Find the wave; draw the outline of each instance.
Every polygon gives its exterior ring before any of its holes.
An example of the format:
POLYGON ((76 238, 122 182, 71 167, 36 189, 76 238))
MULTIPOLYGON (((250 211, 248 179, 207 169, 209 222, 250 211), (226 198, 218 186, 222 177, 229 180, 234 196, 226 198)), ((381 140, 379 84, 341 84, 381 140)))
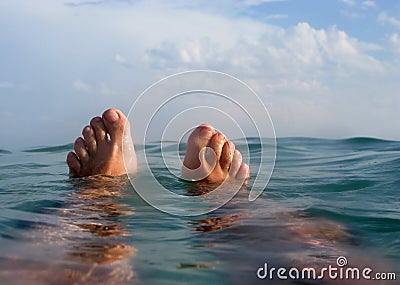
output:
POLYGON ((23 152, 32 153, 57 153, 62 152, 69 151, 73 149, 73 144, 71 143, 67 144, 58 146, 53 146, 37 147, 23 150, 23 152))
POLYGON ((379 138, 367 137, 352 137, 354 138, 349 138, 338 140, 340 141, 350 143, 358 143, 356 144, 365 143, 400 143, 400 141, 384 139, 379 138))
POLYGON ((338 139, 334 138, 328 138, 308 137, 280 137, 276 139, 279 141, 291 141, 289 140, 298 141, 306 141, 310 142, 315 141, 321 141, 342 142, 363 143, 380 142, 385 143, 390 142, 388 143, 395 142, 400 143, 400 141, 371 137, 354 137, 338 139))
MULTIPOLYGON (((356 147, 368 148, 371 147, 381 147, 385 144, 385 150, 389 150, 400 151, 400 141, 391 140, 369 137, 357 137, 341 139, 318 138, 310 137, 282 137, 280 138, 276 138, 276 145, 278 149, 290 149, 293 147, 298 150, 306 151, 314 148, 315 147, 329 147, 333 146, 338 147, 342 146, 351 148, 356 147)), ((69 151, 73 149, 73 143, 54 146, 46 146, 34 147, 22 150, 22 152, 33 153, 56 153, 69 151)), ((262 141, 266 146, 274 146, 274 138, 265 138, 262 140, 256 137, 246 137, 248 138, 234 139, 233 141, 237 146, 248 145, 251 147, 256 148, 260 146, 262 141)), ((169 151, 176 148, 178 146, 181 151, 184 148, 186 144, 181 142, 168 141, 164 141, 164 151, 169 151)), ((160 151, 159 147, 162 143, 159 141, 146 143, 146 149, 155 152, 160 151)), ((0 149, 0 154, 10 154, 11 152, 4 149, 0 149)), ((138 149, 142 149, 144 145, 134 145, 138 149)))
POLYGON ((348 209, 345 213, 343 210, 337 209, 337 210, 318 207, 310 207, 304 211, 306 215, 313 217, 325 217, 330 219, 337 220, 348 223, 355 223, 362 224, 364 229, 376 230, 379 228, 379 232, 390 232, 388 233, 400 232, 400 225, 397 211, 388 211, 385 213, 380 213, 380 215, 375 211, 364 209, 357 211, 357 209, 348 209))

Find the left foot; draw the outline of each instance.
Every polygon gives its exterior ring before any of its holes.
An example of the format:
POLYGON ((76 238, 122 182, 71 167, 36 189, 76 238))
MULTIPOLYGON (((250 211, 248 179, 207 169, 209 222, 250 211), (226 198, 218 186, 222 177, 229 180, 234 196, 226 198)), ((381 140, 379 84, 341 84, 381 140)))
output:
POLYGON ((77 138, 74 144, 74 148, 75 152, 68 153, 67 160, 71 176, 78 177, 88 176, 100 174, 115 176, 121 175, 127 172, 135 172, 137 167, 136 155, 130 133, 129 122, 123 113, 116 109, 109 109, 104 112, 102 117, 94 117, 88 126, 84 127, 82 133, 83 137, 77 138), (131 157, 130 161, 124 161, 123 150, 126 153, 125 157, 131 157), (124 141, 124 150, 121 148, 124 141))

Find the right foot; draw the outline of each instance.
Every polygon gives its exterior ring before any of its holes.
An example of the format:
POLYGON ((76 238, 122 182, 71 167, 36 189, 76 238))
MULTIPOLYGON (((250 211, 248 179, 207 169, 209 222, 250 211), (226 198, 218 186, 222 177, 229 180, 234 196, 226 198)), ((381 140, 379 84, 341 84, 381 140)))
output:
POLYGON ((103 113, 103 117, 94 117, 88 126, 84 127, 82 133, 83 137, 77 138, 74 144, 74 148, 75 152, 68 153, 67 160, 71 176, 80 177, 101 174, 116 176, 135 171, 137 167, 136 155, 130 133, 129 122, 123 113, 116 109, 109 109, 103 113), (124 158, 130 157, 130 160, 124 163, 124 158), (124 141, 124 150, 121 148, 124 141), (122 154, 125 152, 125 156, 122 154))
POLYGON ((217 133, 213 127, 209 125, 199 125, 190 135, 188 139, 186 152, 182 169, 182 176, 186 179, 197 181, 205 179, 209 182, 216 183, 221 183, 228 178, 240 180, 244 180, 250 177, 249 167, 246 163, 242 163, 242 154, 237 150, 232 142, 226 140, 223 134, 217 133), (210 151, 213 151, 215 155, 210 155, 210 151))

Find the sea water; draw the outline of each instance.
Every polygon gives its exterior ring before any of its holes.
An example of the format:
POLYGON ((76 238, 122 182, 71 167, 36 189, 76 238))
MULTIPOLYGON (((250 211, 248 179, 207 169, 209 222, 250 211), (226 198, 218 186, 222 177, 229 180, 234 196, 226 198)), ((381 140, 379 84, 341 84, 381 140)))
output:
MULTIPOLYGON (((189 217, 174 216, 158 211, 142 200, 125 177, 69 178, 65 158, 72 145, 32 148, 16 151, 0 150, 0 284, 7 284, 282 284, 320 284, 321 281, 289 278, 282 280, 276 275, 265 276, 267 268, 320 268, 337 265, 338 257, 345 258, 348 266, 361 268, 370 267, 376 272, 395 272, 398 280, 387 282, 394 285, 400 278, 400 142, 366 138, 335 140, 307 138, 282 138, 277 140, 277 155, 275 168, 268 186, 260 197, 253 202, 248 202, 248 194, 254 180, 254 159, 260 152, 259 140, 248 139, 251 161, 252 176, 249 184, 242 189, 232 201, 213 212, 199 216, 189 217)), ((166 169, 161 160, 152 159, 152 169, 160 183, 174 188, 181 195, 196 189, 196 184, 181 181, 166 169)), ((159 142, 146 146, 150 156, 160 156, 159 142)), ((244 140, 235 142, 239 149, 244 140)), ((336 281, 325 277, 324 282, 336 281)), ((183 156, 184 146, 180 148, 183 156)))

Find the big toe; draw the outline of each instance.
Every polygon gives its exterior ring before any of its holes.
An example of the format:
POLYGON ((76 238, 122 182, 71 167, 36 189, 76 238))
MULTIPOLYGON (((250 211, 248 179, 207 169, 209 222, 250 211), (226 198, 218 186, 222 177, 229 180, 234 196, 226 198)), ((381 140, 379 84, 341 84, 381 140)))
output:
POLYGON ((124 132, 125 124, 127 123, 127 119, 123 113, 120 110, 112 108, 105 111, 102 116, 104 124, 110 137, 111 143, 117 144, 121 144, 122 142, 124 132))
POLYGON ((187 144, 186 152, 184 162, 184 166, 190 169, 197 169, 201 164, 199 157, 201 150, 208 146, 210 140, 215 133, 215 129, 210 125, 204 124, 197 127, 190 135, 188 139, 187 144))

